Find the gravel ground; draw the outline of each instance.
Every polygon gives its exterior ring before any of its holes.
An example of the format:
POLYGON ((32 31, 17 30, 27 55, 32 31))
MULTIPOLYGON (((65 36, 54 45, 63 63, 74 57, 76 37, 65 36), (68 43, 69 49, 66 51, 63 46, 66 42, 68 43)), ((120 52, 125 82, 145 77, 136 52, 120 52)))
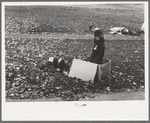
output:
MULTIPOLYGON (((71 34, 73 35, 54 33, 52 34, 6 34, 5 37, 8 38, 37 38, 50 39, 54 38, 59 39, 63 39, 61 40, 68 39, 92 39, 93 41, 93 35, 89 34, 85 35, 75 35, 71 34)), ((111 35, 107 34, 109 35, 104 35, 105 40, 144 40, 144 35, 139 36, 135 36, 121 35, 111 35)))
MULTIPOLYGON (((97 94, 92 94, 96 97, 95 98, 91 98, 81 99, 78 101, 121 101, 136 100, 144 100, 145 98, 145 92, 143 91, 128 91, 124 92, 119 92, 113 93, 97 94)), ((61 98, 57 97, 56 98, 36 99, 24 99, 20 100, 16 99, 18 100, 12 99, 6 99, 6 102, 37 102, 41 101, 39 102, 44 101, 61 101, 61 98)))
MULTIPOLYGON (((133 91, 129 90, 128 92, 120 92, 112 93, 114 92, 109 93, 89 94, 91 95, 89 96, 94 98, 89 98, 88 95, 85 95, 85 98, 80 98, 79 101, 99 101, 106 100, 110 101, 115 100, 143 100, 144 98, 144 92, 140 91, 142 90, 137 91, 133 91)), ((66 39, 70 39, 74 38, 79 40, 81 39, 89 39, 93 40, 93 36, 89 34, 90 35, 67 35, 67 34, 62 36, 62 34, 55 34, 57 33, 49 35, 43 34, 44 35, 38 34, 39 35, 31 34, 14 34, 6 35, 6 38, 26 38, 30 39, 37 38, 42 38, 44 40, 48 38, 53 39, 55 38, 59 40, 59 39, 63 40, 66 39)), ((107 44, 110 45, 108 42, 115 41, 119 40, 119 46, 121 46, 122 43, 121 42, 120 43, 121 39, 130 43, 133 45, 129 40, 138 41, 144 40, 142 36, 138 36, 134 37, 135 36, 131 36, 121 35, 123 36, 117 35, 112 35, 114 36, 109 35, 105 35, 105 39, 108 40, 107 44)), ((45 99, 45 98, 38 99, 34 99, 36 101, 61 101, 61 98, 57 97, 53 97, 55 98, 49 98, 45 99)), ((27 99, 18 100, 12 99, 14 100, 9 99, 5 100, 9 102, 14 101, 33 101, 33 99, 27 99)), ((108 46, 110 49, 111 47, 114 48, 112 46, 108 46)), ((63 46, 63 44, 60 45, 63 46)), ((114 47, 118 48, 116 46, 114 47)), ((124 42, 123 44, 125 45, 124 42)), ((85 40, 81 40, 83 41, 85 40)), ((38 43, 37 41, 36 43, 38 43)))

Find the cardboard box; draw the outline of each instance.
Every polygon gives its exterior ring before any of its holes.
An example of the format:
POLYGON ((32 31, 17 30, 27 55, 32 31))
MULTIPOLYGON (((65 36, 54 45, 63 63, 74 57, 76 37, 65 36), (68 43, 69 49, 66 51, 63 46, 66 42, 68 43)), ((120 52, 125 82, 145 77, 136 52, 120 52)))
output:
POLYGON ((77 59, 74 59, 72 63, 72 65, 70 69, 69 75, 67 76, 72 77, 74 77, 79 78, 85 81, 89 81, 91 80, 94 84, 94 81, 96 74, 98 75, 96 79, 99 81, 100 80, 104 78, 108 75, 110 74, 111 68, 111 61, 109 60, 105 60, 104 58, 103 63, 104 64, 99 65, 101 64, 97 64, 86 61, 81 60, 77 59))
POLYGON ((97 72, 98 76, 98 81, 100 81, 100 80, 105 78, 106 77, 108 76, 106 75, 110 75, 111 71, 111 61, 109 60, 104 59, 103 62, 104 63, 100 65, 99 63, 98 66, 97 72))

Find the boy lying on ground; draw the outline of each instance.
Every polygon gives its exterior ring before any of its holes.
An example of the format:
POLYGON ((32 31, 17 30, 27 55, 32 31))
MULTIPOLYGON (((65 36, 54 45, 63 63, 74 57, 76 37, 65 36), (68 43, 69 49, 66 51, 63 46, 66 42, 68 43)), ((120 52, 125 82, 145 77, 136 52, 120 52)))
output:
POLYGON ((48 69, 52 72, 62 72, 66 73, 66 71, 68 71, 70 67, 70 66, 67 62, 66 63, 64 59, 55 57, 50 57, 47 62, 44 63, 40 65, 40 69, 44 71, 47 71, 48 69))

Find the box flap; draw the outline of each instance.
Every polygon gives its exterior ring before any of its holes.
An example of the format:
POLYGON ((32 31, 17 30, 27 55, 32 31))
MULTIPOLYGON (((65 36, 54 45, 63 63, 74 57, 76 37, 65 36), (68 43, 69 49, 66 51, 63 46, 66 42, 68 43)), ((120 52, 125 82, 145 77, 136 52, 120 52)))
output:
POLYGON ((97 69, 97 64, 81 60, 77 59, 74 59, 72 63, 72 65, 68 76, 70 77, 74 77, 79 78, 85 81, 90 81, 90 80, 94 81, 95 76, 97 69))

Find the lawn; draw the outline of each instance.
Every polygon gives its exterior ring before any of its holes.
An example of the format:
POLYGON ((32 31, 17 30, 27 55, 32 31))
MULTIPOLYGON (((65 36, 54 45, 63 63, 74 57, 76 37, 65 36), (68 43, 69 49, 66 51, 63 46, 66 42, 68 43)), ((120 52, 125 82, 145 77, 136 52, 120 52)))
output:
POLYGON ((39 6, 6 7, 5 11, 5 31, 7 35, 16 34, 17 36, 20 34, 37 35, 38 32, 38 38, 28 37, 21 38, 15 37, 5 37, 5 60, 6 64, 5 68, 6 76, 6 98, 13 99, 29 99, 52 98, 60 97, 63 100, 67 100, 72 101, 87 98, 93 98, 92 94, 97 93, 116 92, 120 91, 122 92, 128 90, 139 90, 144 89, 145 84, 144 75, 144 39, 132 40, 142 36, 134 36, 131 41, 126 35, 126 40, 123 40, 117 36, 111 41, 111 35, 106 39, 105 44, 106 46, 104 58, 112 61, 111 68, 111 75, 94 85, 76 78, 70 78, 62 73, 53 73, 50 71, 44 72, 39 69, 39 65, 51 56, 57 56, 62 57, 69 61, 74 57, 83 60, 90 56, 94 42, 89 39, 77 39, 43 38, 42 39, 43 33, 47 32, 47 35, 55 33, 56 36, 58 33, 63 35, 78 34, 82 36, 87 34, 91 34, 88 30, 89 23, 94 21, 101 28, 105 35, 108 35, 109 27, 114 26, 125 26, 133 30, 140 27, 144 21, 143 4, 117 5, 112 5, 110 4, 101 6, 97 5, 79 6, 45 6, 47 7, 39 6), (112 81, 109 81, 110 77, 112 81))

